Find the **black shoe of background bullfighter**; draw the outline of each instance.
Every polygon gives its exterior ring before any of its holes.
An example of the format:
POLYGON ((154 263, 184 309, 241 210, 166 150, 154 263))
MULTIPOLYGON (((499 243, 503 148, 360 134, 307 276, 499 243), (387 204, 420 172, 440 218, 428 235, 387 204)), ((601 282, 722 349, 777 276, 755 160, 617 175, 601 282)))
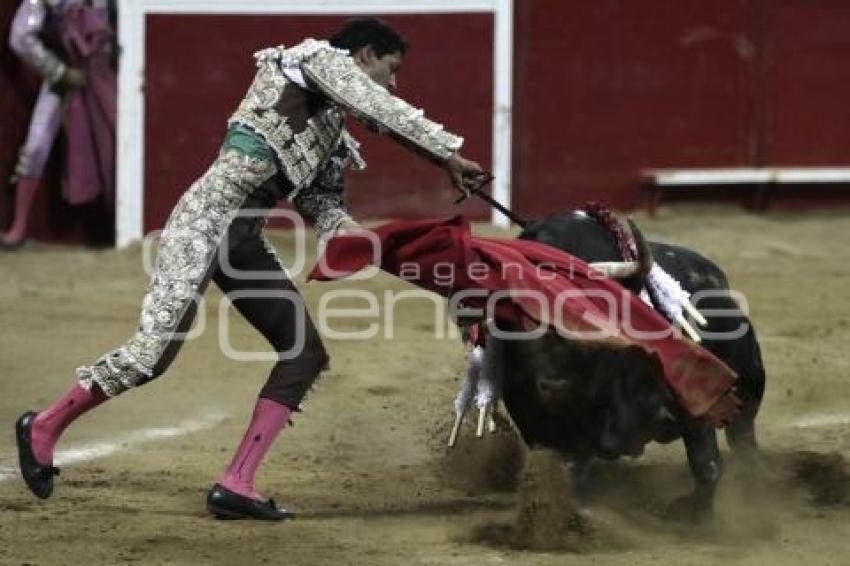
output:
POLYGON ((296 514, 283 508, 278 508, 272 498, 262 501, 240 495, 216 483, 208 493, 207 502, 207 510, 218 519, 253 519, 271 521, 279 521, 294 518, 296 514))
POLYGON ((16 423, 16 435, 19 459, 19 467, 24 480, 29 489, 39 498, 46 499, 51 496, 53 489, 53 476, 59 474, 59 469, 50 465, 40 465, 36 459, 32 447, 32 427, 36 416, 36 412, 28 411, 21 416, 16 423))

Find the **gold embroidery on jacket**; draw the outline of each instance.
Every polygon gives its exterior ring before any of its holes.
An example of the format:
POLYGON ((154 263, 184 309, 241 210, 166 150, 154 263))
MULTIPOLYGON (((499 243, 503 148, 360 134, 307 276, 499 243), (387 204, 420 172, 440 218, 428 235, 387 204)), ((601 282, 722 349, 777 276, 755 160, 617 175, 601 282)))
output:
MULTIPOLYGON (((345 111, 350 111, 359 119, 380 132, 389 133, 407 145, 433 159, 444 160, 461 147, 464 139, 443 130, 441 125, 425 118, 422 111, 404 102, 370 79, 343 50, 332 48, 327 42, 309 39, 287 50, 281 46, 260 51, 256 55, 259 71, 248 92, 229 122, 245 126, 264 138, 279 159, 285 175, 294 187, 288 198, 293 199, 305 186, 312 182, 327 162, 329 156, 341 143, 345 111), (337 106, 327 107, 309 118, 303 132, 293 132, 291 123, 275 109, 287 85, 294 84, 284 75, 283 68, 297 64, 309 81, 337 106)), ((361 162, 358 154, 354 162, 361 162)))
POLYGON ((255 158, 234 150, 223 150, 209 169, 178 201, 160 237, 155 268, 143 302, 137 331, 125 344, 105 355, 92 365, 78 368, 76 373, 81 385, 89 390, 95 383, 109 397, 153 379, 156 366, 177 332, 181 322, 192 304, 197 304, 199 289, 232 220, 249 195, 275 174, 277 168, 272 160, 255 158))
POLYGON ((357 118, 383 133, 389 133, 402 141, 433 158, 446 159, 463 145, 463 139, 444 130, 443 126, 424 117, 423 112, 391 94, 384 88, 376 83, 358 67, 352 58, 333 50, 318 50, 300 65, 306 77, 335 102, 353 113, 357 118))
POLYGON ((260 70, 248 93, 230 120, 228 124, 239 124, 248 128, 263 137, 277 156, 283 168, 284 173, 293 186, 295 194, 311 182, 334 148, 338 145, 344 121, 344 114, 335 107, 327 107, 309 118, 303 131, 295 133, 289 125, 285 116, 281 116, 275 109, 284 88, 289 82, 279 70, 268 67, 260 70))

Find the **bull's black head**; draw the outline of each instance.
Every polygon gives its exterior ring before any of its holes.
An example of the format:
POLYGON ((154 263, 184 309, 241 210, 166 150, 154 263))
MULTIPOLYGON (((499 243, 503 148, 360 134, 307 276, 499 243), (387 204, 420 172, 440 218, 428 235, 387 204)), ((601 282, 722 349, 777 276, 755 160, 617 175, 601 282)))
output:
POLYGON ((669 409, 672 405, 672 397, 664 383, 660 363, 639 347, 634 346, 600 355, 593 386, 593 398, 599 409, 598 415, 605 416, 601 419, 597 448, 600 454, 607 457, 616 457, 620 455, 637 456, 643 453, 645 445, 662 434, 673 417, 669 409))
POLYGON ((586 378, 592 372, 596 362, 596 353, 594 349, 581 342, 566 339, 554 332, 550 332, 539 339, 532 341, 528 345, 530 355, 528 359, 534 367, 535 387, 538 398, 552 413, 561 413, 586 400, 587 393, 586 378))
POLYGON ((673 417, 669 409, 673 406, 672 397, 663 382, 660 363, 640 348, 592 344, 564 338, 554 333, 549 334, 529 344, 530 361, 534 364, 535 388, 538 400, 550 415, 556 415, 570 430, 564 432, 602 457, 614 458, 624 455, 639 456, 648 442, 663 435, 673 417))

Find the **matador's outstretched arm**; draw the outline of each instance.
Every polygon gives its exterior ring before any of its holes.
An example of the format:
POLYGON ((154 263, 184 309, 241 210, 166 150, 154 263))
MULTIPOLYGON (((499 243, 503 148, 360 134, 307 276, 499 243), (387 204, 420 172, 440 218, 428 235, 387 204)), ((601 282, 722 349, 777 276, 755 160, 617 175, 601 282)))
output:
POLYGON ((337 50, 323 49, 306 59, 301 66, 306 79, 327 97, 372 129, 390 136, 433 161, 442 164, 461 148, 464 139, 444 130, 443 126, 425 117, 423 111, 412 106, 372 80, 356 63, 353 58, 337 50))

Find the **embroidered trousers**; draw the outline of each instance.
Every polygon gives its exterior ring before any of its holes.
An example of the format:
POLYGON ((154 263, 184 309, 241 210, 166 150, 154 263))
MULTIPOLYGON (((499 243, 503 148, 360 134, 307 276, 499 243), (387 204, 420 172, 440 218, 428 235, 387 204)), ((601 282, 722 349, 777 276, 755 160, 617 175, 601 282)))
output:
POLYGON ((138 329, 128 342, 103 356, 94 365, 78 368, 77 375, 82 386, 88 388, 95 384, 111 397, 150 381, 163 373, 175 358, 194 319, 199 299, 211 278, 231 300, 235 308, 269 341, 277 355, 277 360, 260 395, 296 409, 314 381, 327 365, 328 357, 301 297, 263 235, 264 219, 254 215, 242 216, 239 211, 266 209, 273 205, 268 197, 263 197, 261 186, 278 172, 274 161, 250 156, 235 149, 225 149, 205 174, 183 195, 173 211, 160 237, 154 271, 142 308, 138 329))

